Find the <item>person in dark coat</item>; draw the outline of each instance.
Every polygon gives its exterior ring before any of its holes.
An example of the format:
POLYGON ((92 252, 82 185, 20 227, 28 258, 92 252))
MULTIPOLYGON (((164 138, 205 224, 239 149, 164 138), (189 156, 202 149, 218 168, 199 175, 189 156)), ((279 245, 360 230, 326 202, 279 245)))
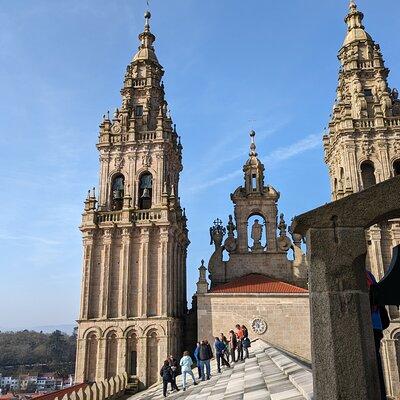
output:
POLYGON ((236 362, 235 352, 237 347, 237 340, 235 332, 232 330, 230 330, 229 333, 229 346, 230 360, 231 364, 232 362, 236 362))
POLYGON ((179 390, 176 386, 176 383, 174 383, 172 371, 169 360, 165 360, 163 365, 160 371, 160 376, 162 377, 163 385, 163 396, 166 397, 167 395, 167 389, 168 383, 171 383, 171 389, 174 390, 174 389, 179 390))
POLYGON ((201 371, 201 380, 204 381, 207 374, 207 380, 211 379, 210 378, 210 372, 211 368, 210 365, 210 361, 213 357, 213 353, 210 345, 207 340, 203 340, 200 344, 198 358, 199 356, 201 371), (206 370, 206 376, 204 372, 204 371, 204 367, 206 370))
POLYGON ((381 399, 384 400, 387 398, 381 357, 380 349, 381 347, 381 341, 383 337, 383 331, 389 327, 390 323, 390 319, 386 309, 384 306, 377 304, 376 298, 377 294, 377 282, 374 276, 370 271, 366 271, 367 284, 369 291, 370 301, 370 305, 374 338, 376 355, 376 359, 378 370, 379 384, 380 382, 381 399))
POLYGON ((229 363, 225 358, 224 356, 226 348, 225 343, 224 343, 217 337, 215 337, 215 341, 214 344, 216 353, 217 367, 218 373, 222 372, 221 371, 221 363, 229 368, 230 368, 230 364, 229 363))
POLYGON ((247 330, 246 326, 243 325, 241 326, 243 333, 242 345, 244 354, 244 358, 249 358, 249 350, 248 350, 251 345, 248 333, 248 328, 247 330))
POLYGON ((178 376, 179 372, 179 365, 178 360, 173 357, 173 355, 170 355, 168 359, 169 360, 169 364, 171 368, 172 374, 173 385, 172 390, 176 390, 179 391, 179 390, 176 384, 176 377, 178 376))

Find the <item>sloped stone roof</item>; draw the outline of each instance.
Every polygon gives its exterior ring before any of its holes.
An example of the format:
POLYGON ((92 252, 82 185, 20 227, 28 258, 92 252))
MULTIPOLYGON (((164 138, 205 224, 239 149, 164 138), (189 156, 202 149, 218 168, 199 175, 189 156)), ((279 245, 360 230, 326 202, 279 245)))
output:
POLYGON ((261 274, 249 274, 235 279, 230 282, 216 286, 209 291, 212 293, 308 293, 307 290, 284 282, 273 279, 261 274))
MULTIPOLYGON (((258 339, 253 341, 250 350, 250 358, 242 362, 235 363, 230 369, 223 367, 221 375, 216 372, 216 361, 212 359, 211 380, 202 382, 198 386, 193 386, 190 376, 188 379, 189 385, 186 391, 182 390, 169 394, 167 398, 172 399, 205 400, 218 400, 222 399, 237 400, 241 399, 246 400, 296 400, 313 399, 312 378, 312 373, 307 367, 262 340, 258 339)), ((163 399, 162 390, 162 385, 158 384, 129 398, 128 400, 163 399)), ((178 387, 182 389, 182 377, 178 376, 177 381, 178 387)), ((197 371, 193 372, 197 378, 197 371)))

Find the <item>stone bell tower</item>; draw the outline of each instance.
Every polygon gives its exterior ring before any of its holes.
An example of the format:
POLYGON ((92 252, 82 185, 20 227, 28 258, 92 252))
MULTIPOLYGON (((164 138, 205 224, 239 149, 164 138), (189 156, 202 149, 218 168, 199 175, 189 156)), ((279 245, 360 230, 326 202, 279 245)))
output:
MULTIPOLYGON (((331 183, 332 199, 336 200, 366 188, 396 175, 400 174, 400 103, 397 89, 390 89, 387 80, 390 71, 385 66, 380 47, 366 31, 363 25, 363 13, 358 10, 355 2, 351 0, 348 14, 345 19, 347 26, 347 33, 342 47, 339 52, 338 57, 341 65, 336 100, 334 105, 328 132, 324 137, 325 161, 328 165, 331 183)), ((366 233, 368 245, 367 267, 373 272, 377 279, 381 279, 390 263, 392 248, 400 242, 400 221, 384 221, 380 224, 372 226, 366 233)), ((399 375, 397 365, 400 354, 398 338, 400 334, 399 311, 391 306, 390 313, 393 321, 383 346, 384 362, 386 370, 386 380, 389 394, 396 395, 400 394, 399 375)))
POLYGON ((97 147, 100 155, 100 181, 98 199, 91 190, 86 200, 80 229, 83 236, 83 274, 76 371, 77 382, 102 380, 125 372, 138 378, 142 388, 148 386, 159 380, 158 371, 162 360, 170 353, 178 354, 181 350, 183 316, 186 312, 186 258, 189 241, 185 214, 180 205, 179 192, 179 176, 182 169, 182 146, 166 102, 162 78, 164 71, 158 60, 153 47, 155 37, 150 30, 149 21, 151 14, 146 12, 144 30, 139 36, 140 46, 126 70, 122 91, 122 106, 115 110, 112 119, 106 114, 101 123, 97 147))
POLYGON ((301 249, 301 237, 294 237, 292 242, 287 233, 287 226, 284 219, 284 215, 280 214, 278 223, 278 202, 280 194, 273 186, 264 184, 264 174, 265 168, 256 151, 255 138, 255 131, 250 131, 251 140, 249 156, 243 167, 244 177, 244 184, 236 189, 231 195, 231 199, 234 205, 234 218, 230 214, 226 229, 222 224, 222 220, 216 219, 210 229, 211 243, 215 245, 215 250, 210 258, 208 266, 211 289, 217 286, 249 274, 265 274, 271 278, 304 287, 306 286, 306 266, 301 249), (291 248, 296 256, 294 261, 288 260, 287 253, 291 248), (222 260, 225 250, 230 258, 226 261, 222 260))

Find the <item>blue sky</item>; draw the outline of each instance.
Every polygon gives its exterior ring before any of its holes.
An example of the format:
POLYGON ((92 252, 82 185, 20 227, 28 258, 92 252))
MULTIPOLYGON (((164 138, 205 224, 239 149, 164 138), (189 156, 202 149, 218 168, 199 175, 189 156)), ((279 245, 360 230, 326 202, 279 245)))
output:
MULTIPOLYGON (((153 0, 151 26, 158 39, 155 44, 158 57, 166 72, 164 81, 169 104, 184 146, 184 167, 180 190, 182 203, 187 209, 191 242, 188 259, 188 285, 190 296, 194 289, 200 260, 211 255, 208 228, 216 216, 226 221, 233 208, 229 195, 242 181, 241 168, 247 157, 250 129, 256 129, 258 152, 266 167, 266 182, 281 192, 279 207, 288 220, 295 215, 329 201, 328 173, 323 161, 322 134, 328 122, 334 98, 339 64, 335 56, 345 36, 344 17, 347 11, 347 0, 292 0, 288 1, 256 0, 153 0)), ((98 155, 95 146, 101 114, 120 105, 120 90, 125 69, 138 46, 137 35, 143 27, 144 0, 34 0, 0 0, 0 96, 1 124, 0 147, 1 186, 0 207, 0 274, 1 280, 0 327, 5 328, 72 323, 78 315, 81 272, 81 239, 78 227, 87 189, 98 183, 98 155)), ((364 21, 368 31, 381 46, 387 65, 391 69, 390 86, 400 85, 400 55, 397 37, 400 3, 396 0, 359 0, 359 8, 367 15, 364 21)))

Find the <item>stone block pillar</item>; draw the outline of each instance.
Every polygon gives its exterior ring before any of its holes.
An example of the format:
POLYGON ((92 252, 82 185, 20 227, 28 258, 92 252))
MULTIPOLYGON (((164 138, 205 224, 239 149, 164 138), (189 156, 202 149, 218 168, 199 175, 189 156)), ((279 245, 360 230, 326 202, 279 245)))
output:
POLYGON ((365 232, 363 228, 310 228, 307 233, 307 240, 309 263, 312 349, 314 388, 315 398, 319 400, 345 400, 357 399, 380 400, 379 384, 368 295, 365 274, 365 255, 366 251, 365 232))

